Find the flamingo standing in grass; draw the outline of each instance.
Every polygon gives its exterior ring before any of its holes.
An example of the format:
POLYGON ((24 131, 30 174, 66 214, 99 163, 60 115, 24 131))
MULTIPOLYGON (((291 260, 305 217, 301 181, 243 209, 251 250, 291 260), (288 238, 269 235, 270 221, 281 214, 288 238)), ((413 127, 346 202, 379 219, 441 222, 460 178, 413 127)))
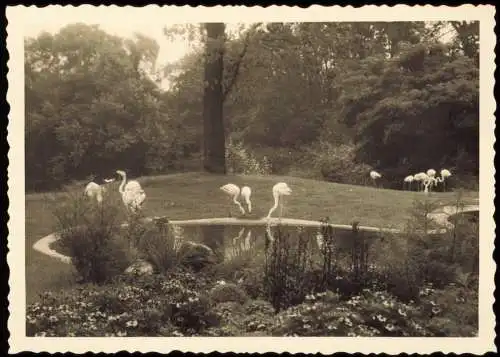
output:
POLYGON ((447 191, 446 190, 445 180, 452 175, 450 171, 446 169, 442 169, 440 173, 441 174, 441 178, 438 178, 438 181, 443 183, 443 191, 447 191))
POLYGON ((428 169, 426 173, 429 178, 430 182, 429 186, 429 190, 432 190, 432 188, 435 184, 436 186, 438 181, 435 177, 436 173, 437 172, 433 169, 428 169))
MULTIPOLYGON (((231 200, 232 203, 236 204, 239 208, 242 214, 245 214, 245 210, 241 204, 238 200, 241 191, 239 187, 237 185, 230 183, 227 184, 220 187, 220 189, 224 192, 230 196, 231 200)), ((229 215, 231 218, 231 210, 229 210, 229 215)))
POLYGON ((414 180, 414 176, 413 175, 409 175, 405 177, 403 181, 403 189, 405 185, 405 183, 408 184, 409 190, 411 190, 411 185, 414 180))
POLYGON ((371 178, 374 185, 375 187, 376 185, 376 180, 382 177, 382 175, 381 174, 377 172, 372 170, 370 173, 370 178, 371 178))
POLYGON ((244 186, 241 190, 241 195, 247 205, 248 213, 251 213, 252 208, 251 199, 250 201, 251 192, 251 188, 248 186, 244 186))
POLYGON ((283 211, 283 201, 282 196, 286 196, 291 195, 292 191, 289 186, 285 183, 284 182, 280 182, 273 186, 272 192, 273 194, 274 200, 274 204, 269 211, 267 216, 268 220, 270 218, 272 213, 278 208, 278 204, 280 207, 280 218, 281 218, 283 211))
POLYGON ((115 172, 122 177, 122 181, 119 187, 119 193, 121 194, 123 202, 127 209, 133 213, 137 213, 141 209, 146 198, 146 194, 141 186, 138 181, 133 180, 127 182, 126 173, 120 169, 115 172))
POLYGON ((424 172, 420 172, 414 175, 414 181, 417 181, 418 183, 418 191, 423 190, 424 188, 424 182, 428 179, 428 175, 424 172))

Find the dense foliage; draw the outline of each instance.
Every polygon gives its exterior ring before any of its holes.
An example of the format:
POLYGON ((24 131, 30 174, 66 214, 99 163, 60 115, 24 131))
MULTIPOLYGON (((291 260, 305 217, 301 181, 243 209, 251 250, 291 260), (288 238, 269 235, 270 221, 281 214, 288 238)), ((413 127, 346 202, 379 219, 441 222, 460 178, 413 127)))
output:
MULTIPOLYGON (((216 118, 222 112, 225 135, 219 136, 226 146, 240 147, 253 159, 248 170, 244 160, 236 164, 226 159, 226 165, 239 172, 260 171, 264 167, 276 174, 310 175, 340 182, 361 181, 371 167, 381 171, 387 181, 399 187, 403 175, 433 167, 437 169, 445 167, 457 173, 453 178, 464 179, 478 175, 479 82, 478 61, 478 22, 439 22, 427 24, 420 22, 342 23, 279 23, 257 24, 226 35, 222 51, 223 63, 217 65, 216 72, 222 70, 222 85, 213 101, 223 99, 223 112, 218 106, 216 118), (442 30, 451 31, 452 39, 447 44, 440 42, 442 30)), ((110 168, 122 168, 135 175, 198 169, 203 167, 202 153, 207 134, 213 138, 204 126, 203 113, 212 111, 205 100, 207 53, 198 45, 176 64, 157 64, 159 45, 153 40, 141 35, 128 39, 110 35, 95 26, 74 23, 53 34, 45 33, 25 40, 26 106, 26 183, 28 189, 43 189, 57 186, 70 180, 85 178, 92 174, 106 174, 110 168)), ((168 36, 207 41, 203 26, 189 25, 166 30, 168 36)), ((210 143, 219 150, 221 143, 210 143)))
MULTIPOLYGON (((62 233, 62 241, 80 278, 79 286, 42 294, 39 300, 27 307, 27 335, 69 336, 476 336, 478 328, 478 290, 479 234, 477 222, 457 217, 454 228, 447 234, 433 234, 427 213, 435 207, 432 201, 416 202, 405 233, 395 236, 385 233, 365 235, 357 229, 357 223, 343 233, 333 231, 326 219, 321 229, 322 241, 303 230, 293 232, 277 227, 263 251, 222 260, 214 259, 218 254, 208 255, 202 244, 189 241, 190 237, 182 236, 162 218, 148 224, 136 217, 129 217, 126 228, 117 224, 117 205, 110 200, 102 207, 75 196, 60 201, 55 210, 62 233), (128 272, 127 266, 138 259, 152 265, 150 272, 128 272)), ((458 194, 457 205, 462 204, 458 194)))

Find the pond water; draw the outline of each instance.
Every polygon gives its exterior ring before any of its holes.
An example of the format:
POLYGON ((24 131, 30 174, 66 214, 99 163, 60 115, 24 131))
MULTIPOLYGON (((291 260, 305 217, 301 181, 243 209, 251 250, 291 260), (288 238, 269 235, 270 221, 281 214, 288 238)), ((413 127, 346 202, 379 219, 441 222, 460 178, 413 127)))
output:
POLYGON ((479 221, 479 210, 472 210, 468 211, 462 212, 456 214, 450 215, 447 220, 451 223, 453 223, 458 219, 462 218, 471 223, 478 223, 479 221))
POLYGON ((321 250, 327 242, 338 251, 337 259, 342 255, 351 255, 352 250, 360 244, 369 245, 385 235, 379 232, 360 230, 355 232, 350 228, 330 226, 326 228, 295 225, 274 225, 270 226, 264 225, 226 224, 200 224, 184 226, 173 225, 174 232, 181 238, 204 244, 210 247, 222 260, 231 260, 239 256, 245 256, 250 257, 264 254, 272 244, 279 244, 281 249, 298 249, 299 245, 305 246, 312 255, 321 254, 321 250))

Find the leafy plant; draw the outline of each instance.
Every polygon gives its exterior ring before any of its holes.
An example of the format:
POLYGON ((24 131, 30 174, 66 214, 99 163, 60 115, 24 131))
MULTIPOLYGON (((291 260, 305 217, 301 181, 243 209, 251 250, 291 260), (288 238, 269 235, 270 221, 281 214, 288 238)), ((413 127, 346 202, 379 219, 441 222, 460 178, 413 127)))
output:
POLYGON ((99 204, 80 194, 68 191, 55 207, 53 213, 57 220, 57 229, 60 235, 60 244, 70 256, 71 260, 83 282, 105 283, 118 274, 122 273, 132 260, 127 244, 122 238, 119 221, 119 210, 113 202, 104 198, 103 202, 99 204))

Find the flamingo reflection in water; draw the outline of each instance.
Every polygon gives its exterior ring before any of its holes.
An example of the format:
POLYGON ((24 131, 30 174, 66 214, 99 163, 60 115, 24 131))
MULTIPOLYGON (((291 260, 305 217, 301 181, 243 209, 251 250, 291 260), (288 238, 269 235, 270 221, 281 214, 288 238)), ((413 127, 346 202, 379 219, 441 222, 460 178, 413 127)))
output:
POLYGON ((251 228, 243 227, 239 232, 237 236, 233 238, 232 242, 232 246, 226 248, 225 256, 229 258, 233 258, 237 256, 241 255, 250 251, 253 245, 252 236, 252 232, 251 228), (243 238, 246 231, 247 233, 244 239, 243 238))

